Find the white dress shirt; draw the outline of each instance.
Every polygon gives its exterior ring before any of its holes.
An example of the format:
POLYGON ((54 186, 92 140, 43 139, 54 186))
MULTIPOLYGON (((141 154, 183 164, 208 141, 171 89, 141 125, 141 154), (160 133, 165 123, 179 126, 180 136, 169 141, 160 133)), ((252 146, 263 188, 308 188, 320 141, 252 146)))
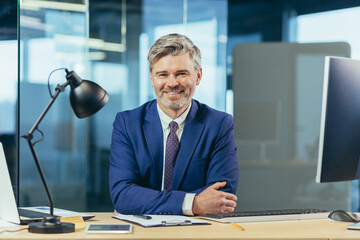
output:
MULTIPOLYGON (((164 156, 163 160, 163 164, 162 185, 161 190, 165 189, 164 188, 165 163, 166 144, 167 138, 170 132, 169 122, 174 121, 178 124, 178 128, 176 132, 180 143, 182 133, 184 128, 186 118, 188 114, 191 107, 191 101, 190 104, 183 114, 181 114, 178 118, 174 119, 173 119, 164 113, 161 109, 157 103, 157 108, 161 123, 163 131, 163 141, 164 151, 163 156, 164 156)), ((185 197, 183 202, 182 209, 184 215, 193 215, 192 208, 193 202, 195 195, 194 193, 187 193, 185 197)))

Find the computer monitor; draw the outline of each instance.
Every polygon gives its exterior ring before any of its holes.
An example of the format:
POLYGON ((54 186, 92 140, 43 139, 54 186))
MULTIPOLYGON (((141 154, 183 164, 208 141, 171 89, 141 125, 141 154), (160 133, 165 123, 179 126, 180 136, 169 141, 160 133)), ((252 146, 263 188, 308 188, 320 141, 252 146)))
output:
POLYGON ((331 57, 326 57, 325 64, 321 121, 321 125, 319 141, 319 150, 317 171, 316 182, 330 182, 355 180, 360 178, 360 97, 360 60, 356 60, 347 58, 331 57))

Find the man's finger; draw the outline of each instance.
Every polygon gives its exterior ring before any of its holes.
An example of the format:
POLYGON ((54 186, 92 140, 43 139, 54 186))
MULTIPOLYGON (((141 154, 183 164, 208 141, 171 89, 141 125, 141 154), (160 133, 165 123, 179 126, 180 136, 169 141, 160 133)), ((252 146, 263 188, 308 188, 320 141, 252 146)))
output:
POLYGON ((225 200, 224 202, 224 206, 229 207, 235 208, 236 206, 236 202, 229 200, 225 200))
POLYGON ((229 193, 225 193, 225 196, 224 197, 229 200, 236 201, 237 201, 237 196, 233 194, 229 193))
POLYGON ((234 212, 235 209, 232 207, 223 207, 221 211, 221 212, 225 213, 230 212, 234 212))

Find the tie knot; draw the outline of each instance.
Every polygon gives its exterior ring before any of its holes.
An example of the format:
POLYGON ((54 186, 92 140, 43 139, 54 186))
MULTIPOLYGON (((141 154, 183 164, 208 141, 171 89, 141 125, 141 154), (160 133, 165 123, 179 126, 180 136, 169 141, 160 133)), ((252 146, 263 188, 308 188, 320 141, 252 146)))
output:
POLYGON ((178 128, 178 124, 174 121, 172 121, 172 123, 171 121, 169 125, 170 129, 170 133, 175 133, 178 128))

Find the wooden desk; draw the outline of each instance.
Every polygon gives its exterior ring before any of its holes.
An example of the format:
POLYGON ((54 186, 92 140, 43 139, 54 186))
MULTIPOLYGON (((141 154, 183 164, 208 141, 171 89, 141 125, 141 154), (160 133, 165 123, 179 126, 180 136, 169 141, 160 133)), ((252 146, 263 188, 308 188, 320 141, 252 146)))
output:
MULTIPOLYGON (((61 234, 38 234, 30 233, 26 230, 18 232, 12 233, 7 232, 0 234, 0 239, 360 239, 360 231, 352 230, 347 230, 345 227, 351 223, 344 223, 332 222, 326 219, 320 220, 287 221, 271 222, 243 223, 239 224, 246 230, 242 231, 229 224, 226 224, 214 222, 210 225, 206 225, 175 227, 166 227, 144 228, 134 224, 132 234, 88 234, 84 232, 84 229, 80 229, 73 233, 61 234)), ((86 222, 88 223, 122 223, 122 221, 111 218, 112 213, 93 213, 96 217, 93 219, 86 222)), ((26 227, 27 226, 18 226, 7 229, 12 230, 26 227)), ((0 228, 1 232, 5 228, 0 228)))

